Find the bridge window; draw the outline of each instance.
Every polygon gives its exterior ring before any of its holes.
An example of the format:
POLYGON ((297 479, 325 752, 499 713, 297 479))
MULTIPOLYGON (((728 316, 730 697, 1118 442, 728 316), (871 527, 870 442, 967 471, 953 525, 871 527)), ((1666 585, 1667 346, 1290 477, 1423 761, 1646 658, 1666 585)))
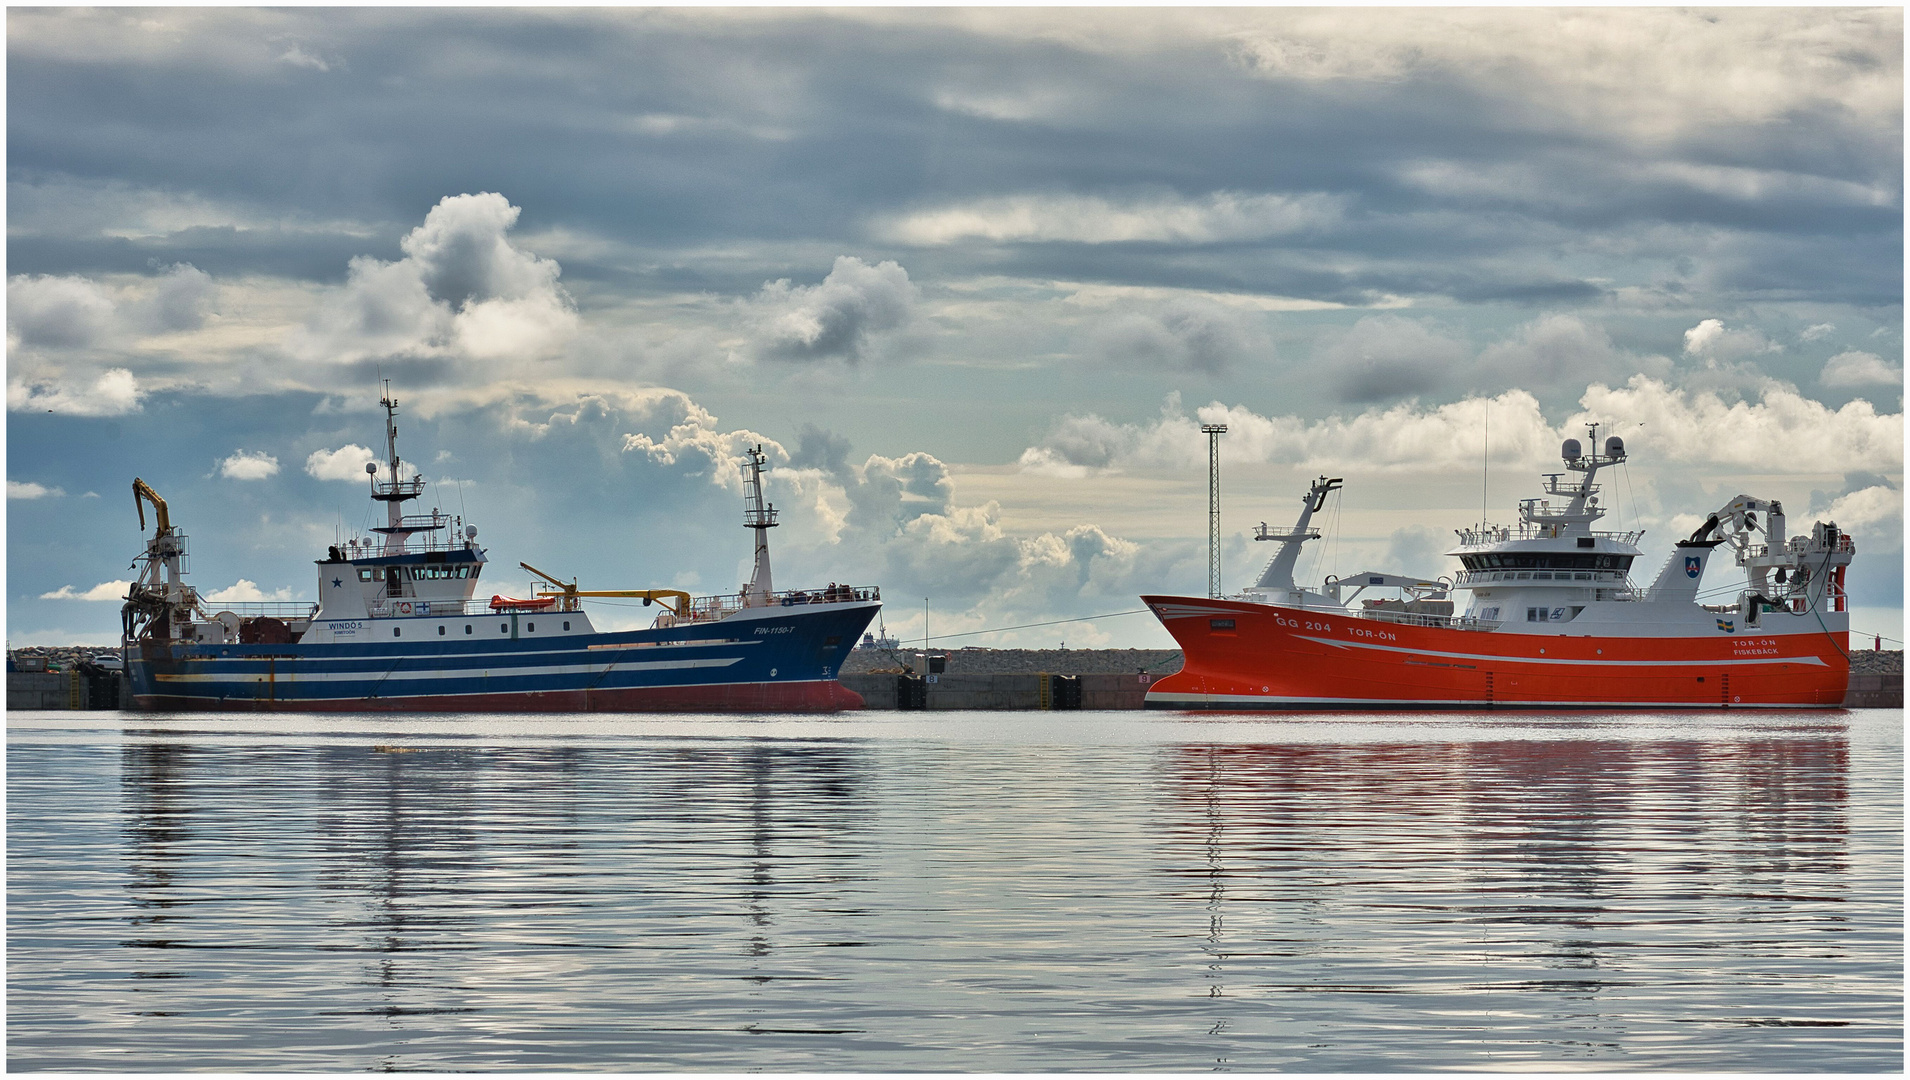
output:
POLYGON ((358 571, 359 579, 363 582, 368 582, 373 581, 375 572, 373 568, 367 567, 361 567, 358 571))
POLYGON ((1634 556, 1626 555, 1576 551, 1572 552, 1496 552, 1461 555, 1462 563, 1467 570, 1607 570, 1623 572, 1629 569, 1634 556))

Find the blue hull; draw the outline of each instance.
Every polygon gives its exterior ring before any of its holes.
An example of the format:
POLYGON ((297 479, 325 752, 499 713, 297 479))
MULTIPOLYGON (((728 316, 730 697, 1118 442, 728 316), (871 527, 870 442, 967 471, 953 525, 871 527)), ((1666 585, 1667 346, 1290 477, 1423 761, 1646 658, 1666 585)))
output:
MULTIPOLYGON (((428 636, 443 619, 380 619, 367 622, 368 633, 401 632, 395 639, 344 643, 225 645, 158 640, 138 643, 128 665, 135 700, 142 709, 282 711, 832 711, 862 707, 861 698, 836 681, 841 663, 869 624, 880 603, 850 602, 792 608, 750 608, 718 621, 636 631, 465 639, 428 636)), ((475 619, 482 626, 516 622, 505 616, 475 619)))

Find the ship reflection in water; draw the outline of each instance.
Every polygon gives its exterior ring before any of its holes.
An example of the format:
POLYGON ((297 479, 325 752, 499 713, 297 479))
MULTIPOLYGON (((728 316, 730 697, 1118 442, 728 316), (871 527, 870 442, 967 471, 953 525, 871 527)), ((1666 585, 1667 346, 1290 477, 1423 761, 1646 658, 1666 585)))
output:
POLYGON ((443 1070, 568 1068, 824 1071, 1587 1069, 1888 1070, 1902 1057, 1901 712, 1748 717, 1191 719, 1157 714, 866 714, 836 721, 638 718, 180 719, 122 732, 116 716, 9 716, 9 1055, 12 1069, 443 1070))

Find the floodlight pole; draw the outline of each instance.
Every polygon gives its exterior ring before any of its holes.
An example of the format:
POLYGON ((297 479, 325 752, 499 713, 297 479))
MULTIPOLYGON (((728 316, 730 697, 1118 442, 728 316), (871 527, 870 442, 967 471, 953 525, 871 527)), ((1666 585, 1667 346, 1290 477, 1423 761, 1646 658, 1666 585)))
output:
POLYGON ((1219 473, 1218 436, 1228 431, 1227 424, 1203 424, 1200 430, 1208 436, 1209 443, 1209 598, 1219 598, 1221 594, 1219 473))

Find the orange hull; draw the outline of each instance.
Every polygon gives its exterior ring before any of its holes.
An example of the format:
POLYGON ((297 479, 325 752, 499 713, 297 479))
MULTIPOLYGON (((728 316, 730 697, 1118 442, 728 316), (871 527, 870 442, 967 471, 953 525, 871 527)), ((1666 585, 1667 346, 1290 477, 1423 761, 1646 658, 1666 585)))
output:
POLYGON ((1670 637, 1596 637, 1489 632, 1409 625, 1248 602, 1167 596, 1143 596, 1184 651, 1184 669, 1154 683, 1146 699, 1149 708, 1243 710, 1248 709, 1351 708, 1841 707, 1848 684, 1847 633, 1750 633, 1670 637))

